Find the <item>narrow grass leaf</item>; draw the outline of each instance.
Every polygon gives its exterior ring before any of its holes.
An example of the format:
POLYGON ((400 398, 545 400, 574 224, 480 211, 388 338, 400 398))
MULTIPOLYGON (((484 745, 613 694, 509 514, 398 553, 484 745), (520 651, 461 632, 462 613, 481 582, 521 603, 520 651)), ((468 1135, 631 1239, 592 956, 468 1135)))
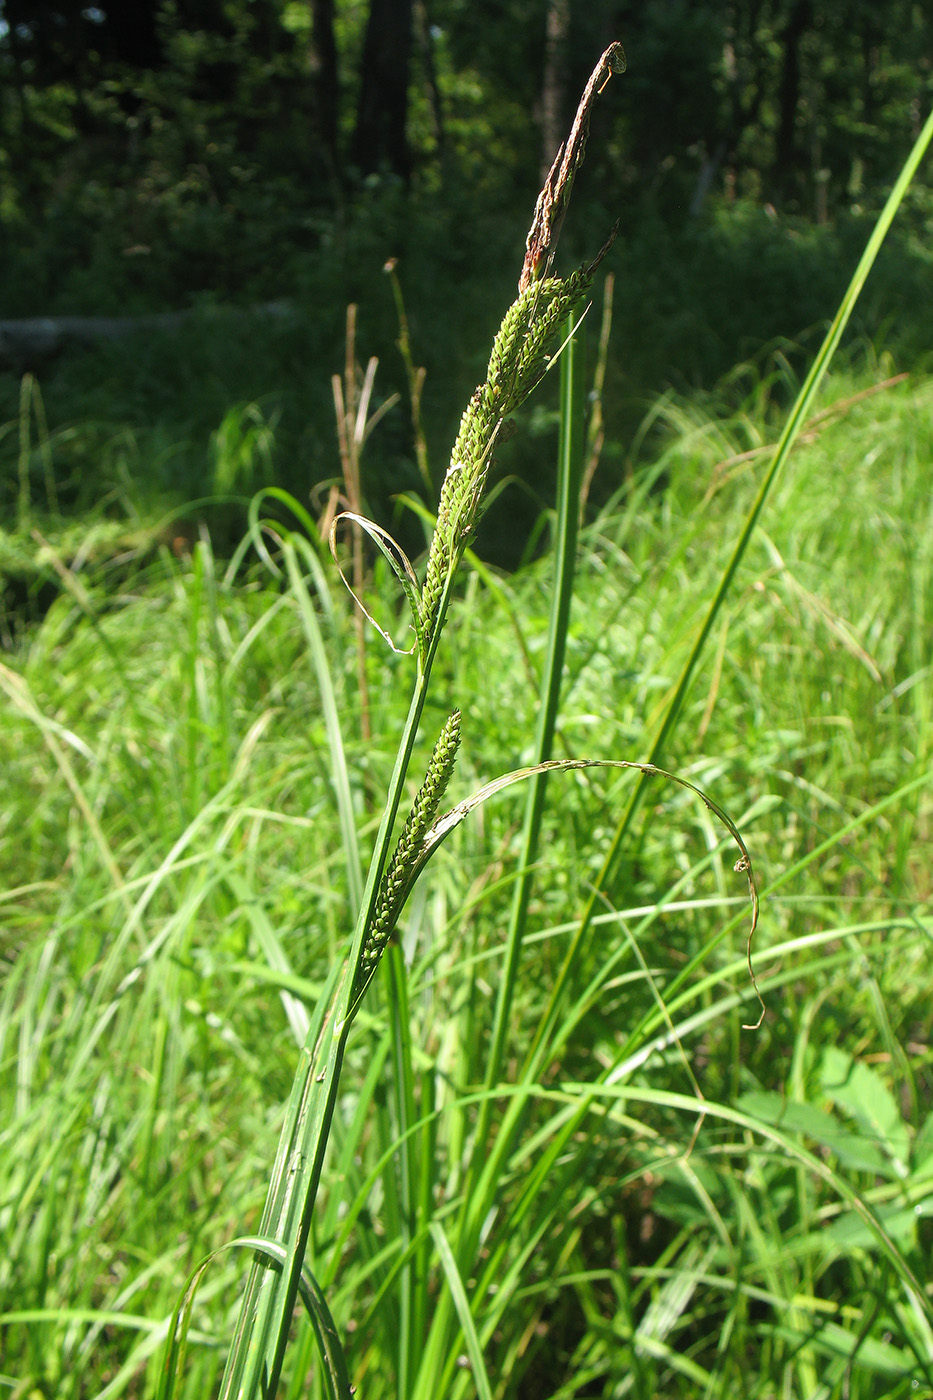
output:
POLYGON ((419 586, 417 577, 407 556, 390 534, 372 521, 352 511, 344 511, 336 516, 329 531, 329 545, 340 576, 355 602, 366 618, 396 654, 409 655, 417 650, 423 659, 425 649, 425 638, 420 622, 419 586), (341 521, 348 521, 365 531, 377 546, 404 590, 409 607, 416 639, 410 648, 400 648, 371 614, 362 598, 357 596, 339 561, 336 544, 336 532, 341 521))
POLYGON ((463 1335, 472 1378, 480 1400, 492 1400, 492 1392, 487 1374, 481 1345, 477 1334, 464 1283, 446 1235, 439 1221, 432 1221, 430 1231, 440 1259, 463 1335))
MULTIPOLYGON (((932 110, 911 150, 877 222, 825 338, 786 421, 771 464, 762 481, 679 678, 672 698, 650 746, 649 763, 658 763, 678 719, 697 666, 744 557, 762 511, 804 425, 823 378, 833 358, 856 303, 892 223, 933 137, 933 114, 932 110)), ((640 780, 632 794, 607 851, 595 888, 610 888, 626 836, 646 786, 640 780)), ((577 939, 568 951, 565 967, 569 965, 588 928, 595 906, 595 895, 582 916, 577 939)))

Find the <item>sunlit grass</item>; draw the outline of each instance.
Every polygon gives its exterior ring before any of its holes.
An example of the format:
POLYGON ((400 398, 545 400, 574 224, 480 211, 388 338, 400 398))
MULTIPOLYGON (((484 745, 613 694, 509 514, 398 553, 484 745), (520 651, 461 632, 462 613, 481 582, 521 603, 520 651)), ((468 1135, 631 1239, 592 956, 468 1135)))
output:
MULTIPOLYGON (((745 900, 707 814, 677 789, 652 788, 615 887, 604 897, 566 996, 545 1076, 496 1086, 496 1113, 523 1099, 522 1144, 502 1163, 472 1290, 478 1342, 500 1393, 599 1394, 800 1394, 901 1395, 930 1382, 930 1331, 838 1184, 869 1205, 926 1288, 933 1135, 930 1124, 931 558, 931 380, 883 388, 815 424, 774 495, 678 727, 669 761, 732 812, 751 846, 766 899, 756 958, 769 1015, 757 1035, 736 1029, 755 1007, 744 964, 745 900), (859 1065, 874 1122, 859 1122, 832 1076, 859 1065), (775 1092, 796 1108, 762 1138, 775 1092), (788 1141, 816 1153, 821 1172, 787 1152, 788 1141), (587 1108, 569 1140, 560 1134, 585 1100, 587 1108)), ((234 578, 203 543, 181 560, 166 549, 122 587, 66 588, 3 661, 3 985, 0 998, 3 1374, 10 1384, 58 1396, 154 1392, 158 1346, 185 1275, 206 1253, 257 1224, 280 1113, 312 1004, 345 941, 353 864, 334 798, 340 771, 363 850, 375 835, 366 793, 383 791, 404 715, 406 658, 368 651, 372 741, 361 740, 353 625, 334 575, 311 604, 327 650, 326 673, 309 663, 307 597, 248 556, 234 578), (337 767, 321 687, 337 706, 343 754, 337 767)), ((522 802, 507 794, 450 838, 406 912, 400 932, 414 1081, 399 1086, 390 1069, 400 1019, 390 999, 369 1000, 350 1043, 312 1245, 315 1272, 346 1339, 355 1380, 371 1395, 395 1395, 404 1239, 431 1298, 440 1285, 443 1232, 462 1201, 521 834, 522 802), (407 1233, 396 1165, 402 1120, 433 1235, 407 1233)), ((767 460, 746 454, 772 431, 754 403, 712 423, 669 401, 663 490, 639 490, 656 466, 636 461, 615 505, 583 531, 556 753, 641 758, 767 460)), ((550 585, 547 560, 496 584, 471 576, 436 677, 463 708, 464 748, 450 800, 530 756, 550 585)), ((521 1065, 632 781, 628 775, 579 773, 552 780, 507 1047, 510 1065, 521 1065)), ((216 1260, 196 1301, 184 1393, 205 1396, 218 1381, 243 1264, 237 1253, 216 1260)), ((472 1373, 428 1352, 407 1393, 469 1393, 472 1373)), ((843 404, 887 376, 880 370, 832 377, 820 404, 843 404)), ((288 1370, 291 1395, 314 1368, 312 1336, 301 1324, 288 1370)), ((375 571, 384 614, 395 606, 389 580, 375 571)))

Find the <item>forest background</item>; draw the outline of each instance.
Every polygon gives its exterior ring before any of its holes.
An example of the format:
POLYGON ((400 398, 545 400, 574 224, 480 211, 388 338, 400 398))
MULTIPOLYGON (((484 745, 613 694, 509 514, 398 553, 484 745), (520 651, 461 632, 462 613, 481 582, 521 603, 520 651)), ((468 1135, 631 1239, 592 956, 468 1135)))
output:
MULTIPOLYGON (((928 100, 932 19, 918 3, 660 3, 649 6, 390 0, 335 5, 331 0, 143 0, 129 7, 5 0, 0 45, 0 305, 6 318, 199 310, 187 334, 147 335, 49 362, 28 349, 9 349, 2 389, 12 418, 23 370, 38 370, 52 426, 90 418, 158 439, 156 480, 129 462, 130 476, 196 499, 210 494, 210 437, 220 429, 261 436, 260 424, 275 424, 275 465, 253 465, 299 493, 336 472, 330 374, 342 365, 345 307, 357 302, 359 357, 380 356, 379 397, 405 389, 394 300, 382 266, 396 257, 416 361, 427 370, 422 404, 430 459, 438 471, 512 285, 535 196, 596 54, 620 34, 633 55, 622 98, 602 105, 561 254, 568 267, 592 246, 592 233, 622 219, 612 265, 618 276, 606 395, 606 481, 618 483, 627 443, 652 397, 668 388, 712 390, 735 365, 779 343, 807 346, 834 306, 928 100), (292 313, 280 324, 211 328, 209 308, 282 303, 292 313)), ((855 332, 909 360, 925 347, 930 308, 930 191, 918 184, 858 314, 855 332)), ((394 492, 422 487, 404 411, 394 412, 368 454, 367 497, 382 519, 394 492)), ((516 562, 516 533, 493 514, 484 534, 493 557, 516 562)), ((535 427, 509 465, 534 488, 542 473, 535 427)), ((81 500, 101 467, 75 461, 58 498, 81 500)), ((547 478, 531 507, 513 490, 500 518, 531 518, 548 493, 547 478)))
MULTIPOLYGON (((513 888, 524 857, 521 807, 500 797, 453 834, 417 889, 352 1034, 310 1248, 356 1380, 372 1400, 486 1397, 900 1400, 933 1394, 933 1148, 930 939, 933 736, 933 379, 933 191, 926 162, 901 207, 827 380, 754 532, 748 522, 789 408, 933 98, 933 13, 907 0, 612 4, 602 0, 140 0, 136 3, 0 2, 0 969, 0 1390, 61 1400, 160 1393, 160 1349, 184 1279, 205 1255, 257 1225, 299 1044, 327 970, 341 958, 404 716, 412 664, 362 627, 314 522, 341 490, 399 536, 417 562, 459 420, 515 292, 536 194, 598 54, 621 38, 630 64, 599 100, 557 258, 562 273, 591 258, 620 219, 585 322, 588 498, 582 517, 555 753, 663 761, 714 795, 748 837, 765 899, 756 953, 764 1023, 746 964, 747 895, 705 807, 658 783, 633 807, 631 773, 551 782, 498 1069, 488 1062, 513 888), (677 686, 708 621, 690 688, 677 686)), ((559 374, 518 413, 442 641, 428 719, 460 705, 465 735, 451 789, 458 799, 532 756, 553 586, 559 374)), ((214 1259, 197 1298, 181 1394, 215 1394, 247 1265, 230 1252, 214 1259)), ((409 640, 395 578, 374 549, 358 557, 368 603, 400 645, 409 640)), ((311 1328, 296 1321, 284 1394, 327 1394, 311 1328)))

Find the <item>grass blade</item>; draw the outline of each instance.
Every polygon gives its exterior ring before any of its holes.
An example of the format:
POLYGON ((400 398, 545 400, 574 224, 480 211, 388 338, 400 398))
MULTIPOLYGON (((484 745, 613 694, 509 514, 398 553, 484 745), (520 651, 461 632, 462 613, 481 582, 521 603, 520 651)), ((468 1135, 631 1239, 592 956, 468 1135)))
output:
MULTIPOLYGON (((703 651, 719 616, 771 490, 785 466, 825 374, 833 358, 856 303, 902 201, 933 138, 933 114, 932 110, 904 165, 872 233, 835 316, 787 420, 768 471, 764 477, 675 688, 672 700, 652 740, 647 762, 658 764, 675 726, 703 651)), ((615 831, 579 925, 579 931, 569 947, 552 999, 556 1005, 564 984, 588 934, 597 904, 597 891, 612 887, 626 838, 646 788, 646 778, 637 783, 615 831)))

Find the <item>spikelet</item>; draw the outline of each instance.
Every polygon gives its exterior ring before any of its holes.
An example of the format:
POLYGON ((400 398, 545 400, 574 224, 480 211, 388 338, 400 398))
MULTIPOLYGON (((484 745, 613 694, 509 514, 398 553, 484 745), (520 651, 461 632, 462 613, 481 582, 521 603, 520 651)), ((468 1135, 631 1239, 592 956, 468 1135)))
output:
POLYGON ((616 228, 594 261, 565 279, 549 274, 575 174, 582 164, 593 105, 613 74, 625 72, 626 60, 622 44, 614 43, 606 49, 592 73, 579 104, 570 135, 558 153, 537 202, 516 299, 504 317, 493 346, 485 382, 476 389, 464 413, 439 500, 437 526, 432 539, 419 608, 417 629, 424 661, 434 635, 442 592, 466 545, 479 512, 496 438, 507 416, 527 398, 549 367, 551 346, 566 317, 578 307, 588 291, 593 275, 615 238, 616 228))
POLYGON ((583 268, 566 279, 551 277, 534 284, 521 292, 506 314, 493 344, 485 382, 475 390, 462 418, 440 495, 437 524, 431 544, 421 598, 419 621, 425 647, 431 640, 443 586, 475 526, 492 458, 492 450, 505 418, 522 404, 544 375, 550 362, 548 353, 567 314, 580 305, 589 288, 594 268, 583 268))
POLYGON ((387 870, 383 874, 376 900, 372 921, 364 943, 357 975, 357 991, 369 980, 394 929, 408 893, 417 860, 453 771, 460 740, 461 714, 454 710, 445 724, 434 748, 424 780, 418 792, 387 870))

